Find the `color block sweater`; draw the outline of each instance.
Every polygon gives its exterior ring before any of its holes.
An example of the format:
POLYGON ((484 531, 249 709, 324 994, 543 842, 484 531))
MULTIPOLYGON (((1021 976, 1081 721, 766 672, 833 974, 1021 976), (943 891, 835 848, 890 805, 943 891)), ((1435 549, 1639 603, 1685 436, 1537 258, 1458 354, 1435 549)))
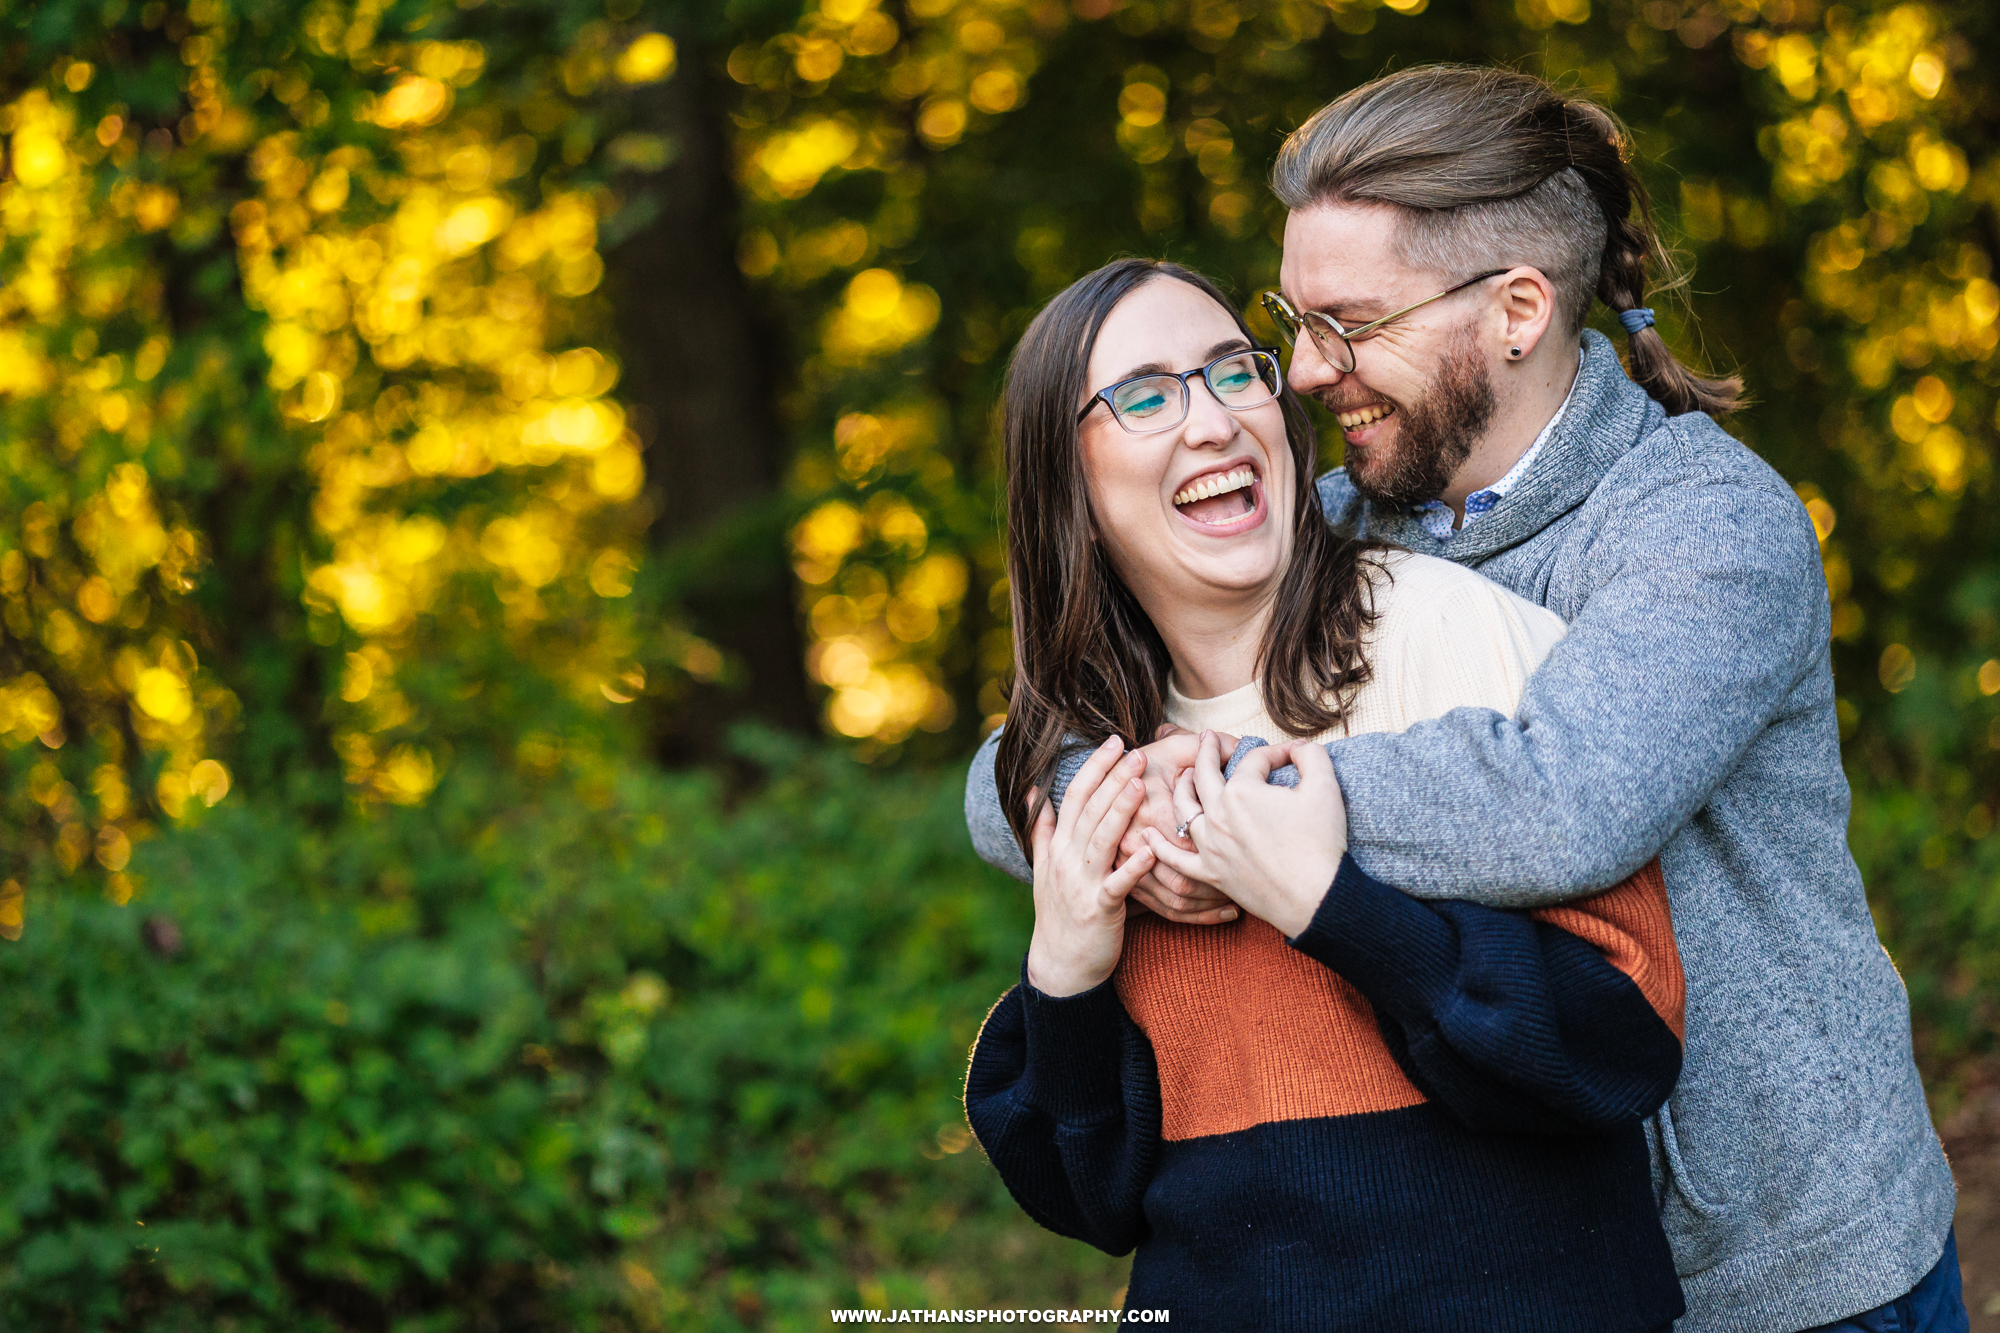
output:
MULTIPOLYGON (((1200 1329, 1540 1330, 1643 1333, 1666 1326, 1684 1307, 1651 1190, 1642 1120, 1665 1099, 1679 1073, 1684 992, 1665 891, 1656 865, 1600 895, 1522 915, 1460 902, 1421 903, 1372 879, 1346 859, 1308 929, 1289 942, 1260 919, 1199 928, 1135 916, 1114 978, 1085 994, 1056 1000, 1023 981, 998 1002, 980 1033, 966 1087, 971 1125, 1018 1202, 1041 1224, 1119 1255, 1137 1247, 1127 1305, 1173 1310, 1175 1321, 1200 1329)), ((1374 673, 1349 710, 1353 730, 1393 730, 1463 703, 1508 707, 1563 629, 1555 618, 1465 570, 1428 557, 1394 555, 1375 582, 1374 673)), ((1184 725, 1240 726, 1262 703, 1254 686, 1210 701, 1171 696, 1170 716, 1184 725)))

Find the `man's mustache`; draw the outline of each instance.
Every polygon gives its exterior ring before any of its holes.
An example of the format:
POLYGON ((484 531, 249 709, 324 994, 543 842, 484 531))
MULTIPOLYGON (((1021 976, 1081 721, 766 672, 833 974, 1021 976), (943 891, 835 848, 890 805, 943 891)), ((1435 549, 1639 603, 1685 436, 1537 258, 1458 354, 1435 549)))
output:
POLYGON ((1330 413, 1336 413, 1355 410, 1365 406, 1384 404, 1400 409, 1400 404, 1388 396, 1377 393, 1365 393, 1358 396, 1328 388, 1312 391, 1310 396, 1330 413))

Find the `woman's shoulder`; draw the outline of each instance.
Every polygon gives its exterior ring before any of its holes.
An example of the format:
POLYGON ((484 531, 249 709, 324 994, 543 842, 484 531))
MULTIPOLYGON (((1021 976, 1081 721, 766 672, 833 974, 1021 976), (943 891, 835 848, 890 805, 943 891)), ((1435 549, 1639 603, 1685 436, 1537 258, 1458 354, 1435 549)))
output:
POLYGON ((1557 615, 1496 583, 1478 571, 1442 558, 1398 549, 1384 552, 1370 563, 1377 615, 1386 619, 1432 619, 1442 614, 1475 612, 1489 608, 1498 610, 1534 629, 1561 636, 1566 626, 1557 615))
POLYGON ((1560 618, 1473 570, 1443 559, 1414 553, 1388 552, 1374 577, 1377 592, 1372 654, 1378 677, 1398 682, 1399 726, 1461 706, 1480 706, 1511 714, 1527 679, 1567 631, 1560 618))

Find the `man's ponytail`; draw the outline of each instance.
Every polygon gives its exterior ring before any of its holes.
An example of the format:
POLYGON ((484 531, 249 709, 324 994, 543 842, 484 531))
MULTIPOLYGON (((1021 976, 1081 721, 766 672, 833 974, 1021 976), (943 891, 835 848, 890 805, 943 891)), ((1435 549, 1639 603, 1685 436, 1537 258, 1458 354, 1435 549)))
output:
POLYGON ((1673 291, 1686 286, 1687 278, 1657 235, 1648 195, 1624 155, 1625 135, 1609 111, 1585 100, 1563 100, 1576 167, 1605 217, 1606 231, 1595 294, 1619 318, 1628 342, 1628 366, 1631 377, 1673 416, 1699 410, 1718 417, 1740 409, 1747 401, 1741 377, 1704 378, 1679 360, 1656 329, 1653 311, 1646 307, 1649 266, 1661 275, 1655 291, 1673 291))
POLYGON ((1699 376, 1673 354, 1652 324, 1646 293, 1681 288, 1687 281, 1658 238, 1645 191, 1624 156, 1626 137, 1611 112, 1584 99, 1564 97, 1543 80, 1513 70, 1431 65, 1404 71, 1357 88, 1318 112, 1285 141, 1273 171, 1273 190, 1291 210, 1338 202, 1382 203, 1402 211, 1398 245, 1411 262, 1460 277, 1504 263, 1537 266, 1553 284, 1569 334, 1581 331, 1595 297, 1616 313, 1627 331, 1631 377, 1673 415, 1699 410, 1720 416, 1745 404, 1742 380, 1699 376))

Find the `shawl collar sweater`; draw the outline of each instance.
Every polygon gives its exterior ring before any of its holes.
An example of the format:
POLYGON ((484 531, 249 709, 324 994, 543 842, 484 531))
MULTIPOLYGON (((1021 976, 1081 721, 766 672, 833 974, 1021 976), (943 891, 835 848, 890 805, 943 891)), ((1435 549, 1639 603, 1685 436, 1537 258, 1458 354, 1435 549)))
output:
MULTIPOLYGON (((1672 417, 1626 376, 1608 339, 1588 331, 1574 399, 1524 478, 1477 523, 1438 541, 1411 512, 1370 506, 1337 469, 1319 481, 1321 505, 1335 526, 1469 566, 1562 617, 1571 630, 1532 678, 1514 716, 1467 707, 1393 735, 1360 735, 1328 746, 1348 803, 1351 854, 1364 871, 1417 897, 1529 909, 1590 894, 1661 858, 1688 988, 1685 1066, 1674 1097, 1647 1123, 1655 1190, 1688 1305, 1682 1333, 1793 1333, 1897 1299, 1939 1260, 1956 1199, 1912 1055, 1907 993, 1877 938, 1846 834, 1851 799, 1841 762, 1830 656, 1830 612, 1815 532, 1801 502, 1772 468, 1701 413, 1672 417)), ((1028 877, 996 801, 992 737, 973 761, 966 808, 975 844, 989 862, 1028 877)))

